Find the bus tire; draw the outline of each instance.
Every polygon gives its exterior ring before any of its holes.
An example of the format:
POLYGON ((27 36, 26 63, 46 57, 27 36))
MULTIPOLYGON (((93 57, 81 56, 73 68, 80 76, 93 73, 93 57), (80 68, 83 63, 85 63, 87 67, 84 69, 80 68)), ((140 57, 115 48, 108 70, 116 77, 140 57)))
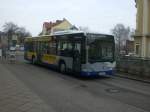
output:
POLYGON ((63 62, 61 62, 59 66, 59 69, 61 73, 66 73, 66 64, 63 62))
POLYGON ((36 60, 34 56, 32 56, 32 64, 35 64, 36 60))

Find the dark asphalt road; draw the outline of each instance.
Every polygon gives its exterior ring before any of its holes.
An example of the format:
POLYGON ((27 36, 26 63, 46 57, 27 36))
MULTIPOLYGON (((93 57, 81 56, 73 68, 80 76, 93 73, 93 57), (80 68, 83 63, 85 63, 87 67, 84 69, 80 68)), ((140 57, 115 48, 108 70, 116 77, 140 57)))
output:
POLYGON ((19 62, 16 64, 12 64, 4 63, 3 65, 15 76, 20 80, 29 88, 48 104, 51 108, 57 112, 150 112, 150 84, 140 82, 132 80, 115 77, 109 78, 87 79, 82 79, 74 77, 67 75, 63 75, 57 72, 50 70, 50 69, 38 66, 35 66, 24 61, 23 62, 19 62))

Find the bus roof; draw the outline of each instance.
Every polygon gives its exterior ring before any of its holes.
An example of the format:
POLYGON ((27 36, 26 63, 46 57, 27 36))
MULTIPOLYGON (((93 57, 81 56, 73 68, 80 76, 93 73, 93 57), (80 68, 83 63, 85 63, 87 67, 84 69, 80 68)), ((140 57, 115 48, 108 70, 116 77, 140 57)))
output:
POLYGON ((54 32, 53 34, 49 35, 45 35, 34 37, 27 37, 26 36, 25 41, 48 41, 52 40, 53 35, 54 36, 63 35, 79 34, 84 34, 85 36, 88 35, 97 35, 98 36, 99 35, 104 36, 108 37, 106 36, 112 37, 113 35, 104 34, 96 33, 88 32, 73 30, 65 30, 67 31, 62 31, 54 32))
POLYGON ((99 35, 108 36, 112 36, 114 35, 105 34, 92 32, 87 32, 75 30, 67 30, 65 31, 61 31, 55 32, 51 35, 53 36, 58 35, 71 34, 79 34, 83 33, 85 35, 91 35, 89 34, 95 35, 99 35))
POLYGON ((26 36, 25 41, 48 41, 52 40, 52 37, 49 35, 41 35, 43 36, 31 37, 27 37, 26 36))
POLYGON ((64 31, 59 31, 52 33, 52 36, 59 35, 70 34, 74 34, 85 33, 83 31, 73 30, 68 30, 64 31))

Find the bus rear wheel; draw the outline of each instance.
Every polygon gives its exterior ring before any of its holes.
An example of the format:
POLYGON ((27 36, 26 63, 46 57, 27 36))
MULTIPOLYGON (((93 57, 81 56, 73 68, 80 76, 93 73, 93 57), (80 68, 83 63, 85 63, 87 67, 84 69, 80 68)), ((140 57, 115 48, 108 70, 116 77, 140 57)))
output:
POLYGON ((66 67, 65 63, 60 63, 59 69, 61 73, 66 73, 66 67))

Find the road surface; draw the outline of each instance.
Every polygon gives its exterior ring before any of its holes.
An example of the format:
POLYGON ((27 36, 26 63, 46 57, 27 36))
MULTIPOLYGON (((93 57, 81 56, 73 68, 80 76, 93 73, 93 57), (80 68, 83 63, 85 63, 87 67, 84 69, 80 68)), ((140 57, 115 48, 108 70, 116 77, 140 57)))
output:
POLYGON ((122 78, 116 77, 107 78, 89 79, 83 79, 71 76, 72 75, 64 75, 54 71, 48 68, 33 65, 25 61, 20 61, 15 64, 10 64, 7 62, 2 62, 1 64, 18 79, 24 83, 32 92, 36 94, 48 105, 56 112, 150 112, 150 84, 122 78))

